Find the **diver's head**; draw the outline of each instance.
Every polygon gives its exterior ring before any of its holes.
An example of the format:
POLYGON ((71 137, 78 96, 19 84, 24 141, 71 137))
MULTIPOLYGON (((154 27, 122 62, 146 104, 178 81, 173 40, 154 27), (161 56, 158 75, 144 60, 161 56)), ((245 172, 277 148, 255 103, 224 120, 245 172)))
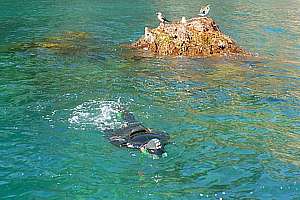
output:
POLYGON ((160 140, 156 138, 150 140, 140 148, 142 152, 146 151, 147 153, 154 154, 158 156, 162 156, 166 155, 166 153, 163 146, 161 144, 160 140))

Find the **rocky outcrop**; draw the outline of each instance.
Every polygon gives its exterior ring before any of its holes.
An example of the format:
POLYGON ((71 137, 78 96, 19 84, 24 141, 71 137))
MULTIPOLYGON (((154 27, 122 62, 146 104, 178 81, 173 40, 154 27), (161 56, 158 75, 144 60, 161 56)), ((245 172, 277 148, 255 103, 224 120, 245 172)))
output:
POLYGON ((131 48, 138 49, 142 49, 156 55, 187 56, 210 56, 243 55, 247 56, 251 54, 240 47, 230 37, 225 35, 219 28, 212 18, 204 17, 200 17, 187 20, 183 17, 181 21, 177 21, 170 23, 162 24, 158 27, 153 29, 145 28, 145 35, 140 38, 141 39, 128 46, 131 48))

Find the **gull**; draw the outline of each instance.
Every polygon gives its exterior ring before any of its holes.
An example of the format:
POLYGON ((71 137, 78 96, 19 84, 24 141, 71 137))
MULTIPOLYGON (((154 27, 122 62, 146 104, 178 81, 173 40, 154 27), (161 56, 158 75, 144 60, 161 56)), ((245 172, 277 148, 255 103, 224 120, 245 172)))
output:
POLYGON ((147 27, 145 27, 144 37, 146 41, 150 42, 148 43, 153 43, 154 41, 154 37, 149 28, 147 27))
POLYGON ((156 14, 158 19, 161 23, 170 22, 170 21, 165 18, 161 12, 157 12, 156 14))
POLYGON ((150 34, 149 28, 147 27, 145 27, 144 34, 145 34, 145 38, 147 38, 150 34))
POLYGON ((186 18, 184 17, 182 17, 181 22, 182 24, 186 24, 187 22, 186 18))
POLYGON ((210 10, 210 5, 206 5, 208 6, 203 7, 200 9, 200 13, 197 15, 201 15, 199 16, 203 17, 207 16, 210 10))

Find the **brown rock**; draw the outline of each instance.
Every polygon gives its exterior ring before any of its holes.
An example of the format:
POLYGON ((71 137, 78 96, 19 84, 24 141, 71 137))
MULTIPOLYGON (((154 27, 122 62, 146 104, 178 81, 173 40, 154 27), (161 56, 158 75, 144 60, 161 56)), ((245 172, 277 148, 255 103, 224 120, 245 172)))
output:
POLYGON ((143 49, 150 52, 152 54, 160 55, 185 56, 211 56, 240 55, 249 56, 251 54, 240 47, 229 37, 224 34, 219 28, 212 18, 204 17, 198 17, 187 20, 183 23, 179 21, 173 22, 169 24, 162 24, 158 27, 153 29, 145 28, 146 33, 140 39, 129 46, 130 48, 139 49, 143 49))

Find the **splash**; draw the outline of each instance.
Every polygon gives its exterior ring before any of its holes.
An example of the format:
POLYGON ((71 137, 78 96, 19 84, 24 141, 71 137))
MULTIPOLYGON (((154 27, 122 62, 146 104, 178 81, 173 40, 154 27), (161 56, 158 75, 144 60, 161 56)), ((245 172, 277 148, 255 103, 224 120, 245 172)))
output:
POLYGON ((122 127, 123 123, 120 118, 120 114, 122 113, 121 109, 122 107, 120 102, 108 101, 102 101, 92 100, 79 105, 72 110, 72 113, 68 120, 72 127, 74 128, 83 130, 96 128, 102 130, 114 129, 122 127))

